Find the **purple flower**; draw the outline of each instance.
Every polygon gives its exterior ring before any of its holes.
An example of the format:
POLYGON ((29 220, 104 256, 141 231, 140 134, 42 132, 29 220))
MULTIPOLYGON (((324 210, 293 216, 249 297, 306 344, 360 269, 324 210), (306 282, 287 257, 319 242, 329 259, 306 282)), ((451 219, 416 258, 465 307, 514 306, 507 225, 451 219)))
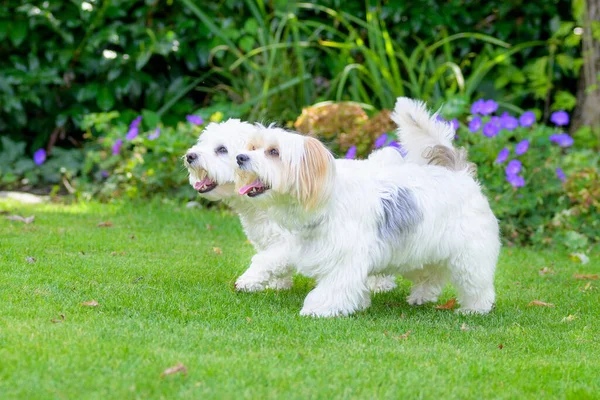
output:
POLYGON ((517 160, 511 160, 505 169, 505 172, 507 176, 513 176, 518 174, 521 170, 522 165, 521 161, 517 160))
POLYGON ((505 170, 506 176, 506 180, 515 188, 524 186, 525 182, 523 177, 522 177, 517 174, 521 171, 522 163, 518 160, 511 160, 508 164, 505 170))
POLYGON ((515 152, 517 155, 521 155, 527 152, 529 146, 529 142, 530 143, 528 139, 525 139, 520 142, 517 145, 515 149, 515 152))
POLYGON ((512 186, 516 188, 524 186, 525 182, 523 177, 516 175, 507 175, 506 179, 512 186))
POLYGON ((519 126, 517 118, 515 118, 506 112, 505 111, 500 118, 499 123, 501 128, 503 129, 507 129, 508 131, 512 131, 518 127, 519 126))
POLYGON ((384 146, 387 141, 388 137, 389 136, 385 133, 384 133, 375 141, 374 146, 375 149, 379 148, 384 146))
POLYGON ((130 127, 131 128, 135 127, 139 127, 139 124, 140 126, 142 120, 142 116, 138 116, 131 122, 130 127))
POLYGON ((473 103, 471 109, 471 113, 475 115, 482 113, 482 110, 485 105, 485 100, 481 99, 479 99, 473 103))
POLYGON ((112 148, 112 154, 115 155, 119 154, 121 147, 123 143, 122 139, 117 139, 113 145, 112 148))
POLYGON ((498 108, 498 104, 493 100, 488 100, 483 103, 481 107, 480 112, 482 115, 488 115, 494 113, 498 108))
POLYGON ((549 136, 549 140, 558 144, 559 146, 564 147, 568 147, 572 146, 574 142, 573 138, 566 133, 563 133, 559 134, 554 134, 549 136))
POLYGON ((150 140, 154 140, 158 138, 160 135, 160 131, 161 133, 160 127, 157 127, 154 132, 148 135, 148 139, 150 140))
POLYGON ((478 132, 482 125, 481 117, 475 116, 469 123, 468 127, 469 131, 473 133, 478 132))
POLYGON ((103 170, 101 171, 101 175, 103 178, 107 178, 109 176, 109 172, 105 170, 103 170))
POLYGON ((520 125, 523 127, 529 127, 535 123, 536 122, 536 118, 535 114, 531 111, 527 111, 520 116, 519 121, 520 125))
POLYGON ((356 146, 351 146, 353 147, 350 147, 345 156, 346 159, 354 159, 356 156, 357 150, 356 146))
POLYGON ((449 122, 451 123, 451 124, 455 132, 456 131, 459 129, 460 125, 459 121, 455 118, 449 122))
POLYGON ((508 148, 504 148, 499 152, 495 161, 495 162, 499 164, 503 163, 507 160, 510 153, 510 152, 508 148))
POLYGON ((437 115, 436 118, 436 120, 440 122, 445 122, 443 123, 447 122, 446 119, 444 119, 441 115, 437 115))
POLYGON ((42 148, 40 148, 34 153, 33 158, 35 164, 39 166, 40 165, 42 165, 45 161, 47 156, 46 151, 42 148))
POLYGON ((139 127, 141 123, 142 119, 142 116, 137 116, 131 123, 129 127, 129 130, 126 136, 127 141, 128 140, 132 140, 136 138, 138 136, 139 132, 139 127))
POLYGON ((550 118, 550 121, 554 123, 555 125, 560 126, 564 126, 569 124, 569 117, 568 113, 562 110, 553 113, 550 118))
POLYGON ((499 127, 493 122, 491 121, 486 123, 483 127, 483 135, 489 137, 493 137, 497 135, 499 131, 499 127))
POLYGON ((134 128, 130 128, 126 136, 126 139, 130 141, 134 139, 138 136, 139 132, 138 127, 132 127, 134 128))
POLYGON ((566 180, 566 176, 564 172, 561 168, 556 168, 556 172, 555 170, 557 176, 560 181, 565 182, 566 180))
POLYGON ((393 147, 399 149, 402 156, 405 157, 408 153, 404 147, 399 143, 395 141, 391 141, 388 145, 389 147, 393 147))
POLYGON ((202 117, 195 115, 187 115, 186 117, 187 121, 195 125, 201 125, 205 122, 204 121, 202 118, 202 117))

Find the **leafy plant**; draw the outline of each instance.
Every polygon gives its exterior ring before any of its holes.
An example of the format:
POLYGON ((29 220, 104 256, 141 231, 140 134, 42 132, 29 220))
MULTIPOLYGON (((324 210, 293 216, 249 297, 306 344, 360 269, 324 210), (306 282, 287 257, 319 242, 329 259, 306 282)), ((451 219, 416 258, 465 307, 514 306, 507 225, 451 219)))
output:
POLYGON ((175 127, 162 126, 152 114, 147 113, 137 117, 128 125, 121 123, 118 112, 91 114, 85 117, 83 124, 90 140, 85 149, 86 156, 82 171, 82 175, 78 182, 79 195, 84 198, 93 198, 107 201, 117 198, 150 198, 156 196, 175 198, 186 198, 190 196, 189 183, 182 162, 181 157, 197 139, 205 123, 212 121, 220 121, 224 116, 224 112, 206 110, 187 117, 187 121, 178 123, 175 127))
POLYGON ((74 149, 69 150, 55 147, 46 163, 46 152, 42 149, 43 158, 33 159, 28 156, 25 150, 26 146, 25 142, 16 142, 5 136, 0 138, 1 147, 0 156, 0 188, 32 190, 43 190, 43 187, 53 186, 53 191, 66 190, 72 190, 71 179, 80 173, 83 161, 83 154, 80 150, 74 149))

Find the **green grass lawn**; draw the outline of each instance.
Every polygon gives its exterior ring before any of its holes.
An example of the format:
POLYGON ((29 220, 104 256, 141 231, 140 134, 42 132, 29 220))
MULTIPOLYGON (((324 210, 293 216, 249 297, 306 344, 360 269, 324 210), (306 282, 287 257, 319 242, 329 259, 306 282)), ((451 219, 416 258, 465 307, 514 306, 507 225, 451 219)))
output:
MULTIPOLYGON (((225 211, 178 208, 170 205, 23 205, 3 200, 0 209, 24 216, 36 215, 32 224, 8 220, 0 214, 0 398, 34 399, 223 398, 389 398, 394 399, 507 398, 600 398, 600 281, 574 279, 574 273, 599 274, 600 262, 596 255, 586 266, 570 260, 565 252, 504 249, 497 269, 497 307, 489 316, 460 316, 434 306, 410 307, 405 301, 410 286, 400 279, 397 290, 374 296, 371 308, 350 318, 311 319, 298 316, 304 297, 315 283, 298 276, 292 291, 237 294, 233 289, 234 279, 244 271, 253 253, 236 218, 225 211), (162 372, 180 362, 187 367, 187 375, 180 373, 161 377, 162 372), (556 307, 527 306, 533 299, 551 303, 556 307), (99 304, 94 307, 81 304, 94 300, 99 304), (96 226, 110 220, 112 227, 96 226)), ((439 305, 455 296, 448 286, 439 305)))

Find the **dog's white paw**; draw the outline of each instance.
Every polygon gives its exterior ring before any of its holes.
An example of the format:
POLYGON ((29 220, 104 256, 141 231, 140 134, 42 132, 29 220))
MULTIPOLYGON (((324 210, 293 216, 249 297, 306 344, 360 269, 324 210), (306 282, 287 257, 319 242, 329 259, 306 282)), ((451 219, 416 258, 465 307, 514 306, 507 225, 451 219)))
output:
POLYGON ((495 308, 494 302, 482 300, 484 301, 477 302, 466 306, 462 306, 454 311, 455 313, 465 315, 483 315, 487 314, 495 308))
POLYGON ((375 293, 379 293, 388 292, 396 288, 397 286, 395 280, 395 276, 391 275, 372 275, 367 278, 367 286, 371 292, 375 293))
POLYGON ((320 317, 327 318, 331 317, 348 316, 359 310, 364 310, 370 306, 370 296, 365 296, 361 298, 357 298, 352 301, 336 294, 323 294, 323 291, 317 288, 310 292, 305 299, 300 315, 305 316, 320 317))
POLYGON ((438 300, 438 296, 429 292, 426 288, 413 288, 410 295, 406 299, 409 305, 415 305, 419 306, 431 302, 435 302, 438 300))
POLYGON ((267 283, 265 280, 258 277, 254 277, 250 276, 242 275, 237 280, 235 283, 235 288, 237 291, 250 292, 264 291, 267 287, 267 283))
POLYGON ((323 307, 315 309, 303 307, 300 313, 301 316, 305 316, 321 318, 329 318, 343 316, 349 314, 343 314, 341 310, 334 309, 330 308, 325 308, 323 307))
POLYGON ((466 315, 483 315, 488 314, 491 310, 491 308, 487 309, 478 309, 464 308, 460 308, 455 310, 456 315, 457 314, 466 315))
POLYGON ((281 278, 274 278, 270 279, 266 287, 266 288, 274 290, 286 290, 291 288, 293 284, 293 280, 292 277, 283 277, 281 278))

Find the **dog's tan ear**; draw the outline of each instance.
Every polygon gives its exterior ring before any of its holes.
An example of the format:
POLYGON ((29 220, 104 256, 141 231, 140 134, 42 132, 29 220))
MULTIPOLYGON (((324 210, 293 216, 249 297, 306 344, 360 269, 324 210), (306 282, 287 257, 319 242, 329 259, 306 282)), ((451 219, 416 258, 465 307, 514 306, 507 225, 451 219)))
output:
POLYGON ((332 154, 329 151, 319 140, 311 137, 307 137, 304 141, 304 153, 301 162, 298 179, 298 196, 300 201, 305 205, 306 209, 311 209, 323 201, 329 192, 330 180, 333 175, 334 162, 332 154))

